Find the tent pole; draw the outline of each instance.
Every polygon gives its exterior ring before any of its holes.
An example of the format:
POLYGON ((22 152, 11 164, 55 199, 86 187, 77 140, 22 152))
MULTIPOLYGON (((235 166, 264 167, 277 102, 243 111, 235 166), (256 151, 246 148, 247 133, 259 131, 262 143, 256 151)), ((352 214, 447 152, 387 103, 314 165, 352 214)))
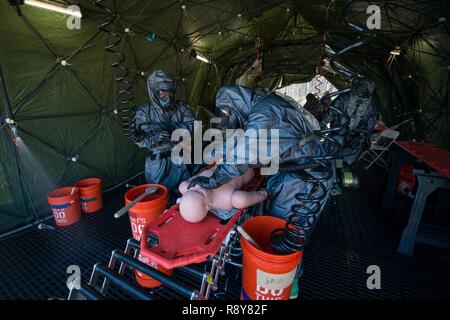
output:
POLYGON ((34 222, 32 222, 26 225, 10 231, 2 234, 0 236, 0 241, 12 236, 16 234, 26 230, 35 226, 43 222, 52 218, 53 218, 53 214, 43 218, 42 218, 34 222))

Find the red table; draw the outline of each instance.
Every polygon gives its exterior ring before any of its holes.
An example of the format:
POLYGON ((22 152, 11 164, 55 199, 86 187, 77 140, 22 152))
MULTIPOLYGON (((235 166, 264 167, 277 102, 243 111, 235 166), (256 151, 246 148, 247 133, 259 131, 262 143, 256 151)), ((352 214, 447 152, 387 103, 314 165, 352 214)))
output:
MULTIPOLYGON (((421 223, 424 208, 427 202, 428 196, 437 189, 441 189, 440 191, 444 196, 442 199, 448 203, 448 194, 444 191, 450 189, 450 153, 429 144, 416 142, 397 141, 396 143, 402 150, 408 154, 410 159, 416 159, 416 162, 420 162, 424 163, 432 169, 432 172, 417 169, 413 171, 417 179, 417 186, 408 222, 403 231, 397 252, 412 256, 416 241, 436 246, 445 247, 450 247, 450 235, 449 230, 445 230, 441 227, 421 223), (419 227, 423 230, 419 233, 419 227)), ((396 164, 392 166, 390 180, 396 183, 398 175, 398 169, 401 161, 395 160, 396 164)), ((383 207, 385 207, 385 200, 393 196, 386 193, 383 203, 383 207)))
POLYGON ((438 172, 450 179, 450 153, 429 144, 416 142, 396 141, 396 144, 404 150, 419 160, 425 163, 438 172))

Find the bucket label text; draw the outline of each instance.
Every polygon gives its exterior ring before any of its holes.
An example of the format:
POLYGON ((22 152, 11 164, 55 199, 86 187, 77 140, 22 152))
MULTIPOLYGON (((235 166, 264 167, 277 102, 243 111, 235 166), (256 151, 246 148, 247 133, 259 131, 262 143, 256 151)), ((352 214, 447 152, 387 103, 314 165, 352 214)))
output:
POLYGON ((271 274, 258 269, 257 270, 257 277, 256 290, 255 294, 257 300, 280 300, 286 288, 290 287, 292 285, 296 272, 296 268, 287 273, 281 274, 271 274))

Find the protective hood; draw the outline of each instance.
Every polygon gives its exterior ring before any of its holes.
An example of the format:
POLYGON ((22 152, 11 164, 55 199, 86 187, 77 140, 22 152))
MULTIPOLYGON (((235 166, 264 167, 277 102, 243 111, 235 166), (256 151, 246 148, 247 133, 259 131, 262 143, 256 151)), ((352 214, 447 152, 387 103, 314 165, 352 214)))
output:
POLYGON ((254 91, 250 88, 236 85, 228 85, 220 88, 216 96, 216 108, 219 109, 226 108, 230 110, 233 115, 240 123, 240 127, 243 127, 247 121, 250 113, 251 108, 255 101, 256 96, 254 91))
POLYGON ((159 90, 170 91, 175 92, 176 88, 176 82, 174 78, 168 73, 162 70, 156 70, 147 78, 147 87, 149 96, 152 104, 160 105, 159 96, 158 98, 157 91, 159 90))

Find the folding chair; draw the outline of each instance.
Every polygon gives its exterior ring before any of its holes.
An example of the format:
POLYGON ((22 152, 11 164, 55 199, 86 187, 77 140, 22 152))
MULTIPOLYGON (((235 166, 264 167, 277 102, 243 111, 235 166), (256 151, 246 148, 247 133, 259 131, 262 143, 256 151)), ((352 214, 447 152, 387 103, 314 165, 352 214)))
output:
POLYGON ((375 138, 371 140, 370 148, 365 151, 359 158, 358 160, 364 160, 370 162, 366 167, 368 170, 372 165, 378 161, 385 151, 387 151, 399 136, 401 132, 389 129, 387 129, 376 135, 375 138))

